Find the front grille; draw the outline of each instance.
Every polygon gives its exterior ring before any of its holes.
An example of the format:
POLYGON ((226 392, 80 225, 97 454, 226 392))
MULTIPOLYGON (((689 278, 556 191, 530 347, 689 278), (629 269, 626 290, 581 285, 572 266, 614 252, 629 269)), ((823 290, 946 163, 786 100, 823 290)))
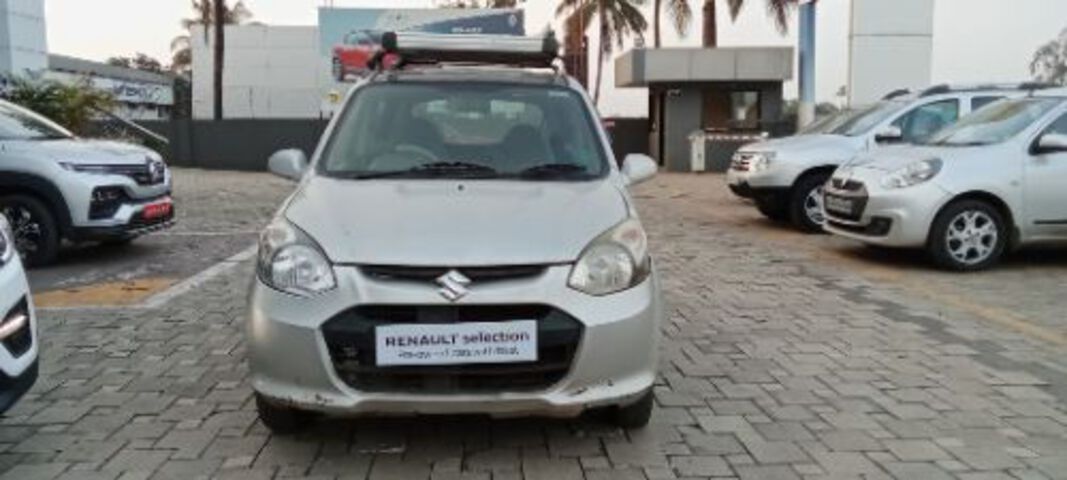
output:
MULTIPOLYGON (((362 272, 369 277, 380 280, 398 280, 422 282, 433 282, 453 269, 449 267, 424 267, 381 265, 365 265, 360 267, 362 272)), ((454 268, 473 282, 482 283, 493 281, 525 279, 541 275, 547 268, 543 265, 519 265, 515 266, 461 267, 454 268)))
POLYGON ((339 377, 352 388, 366 392, 386 392, 436 394, 452 394, 490 392, 513 392, 543 390, 562 380, 570 369, 584 330, 580 322, 564 312, 545 305, 472 305, 468 306, 363 306, 350 309, 327 321, 322 328, 333 366, 339 377), (432 366, 394 366, 380 367, 376 365, 375 328, 379 326, 416 323, 441 324, 468 322, 504 322, 514 320, 536 320, 537 326, 538 360, 533 362, 432 366))
POLYGON ((152 185, 157 185, 163 183, 165 175, 160 173, 155 176, 152 173, 153 168, 161 169, 165 167, 159 166, 153 166, 155 162, 147 162, 143 164, 123 165, 110 166, 110 172, 119 175, 127 176, 132 179, 139 185, 145 186, 152 185))
MULTIPOLYGON (((31 322, 27 321, 24 326, 13 334, 2 341, 3 345, 13 357, 19 357, 25 353, 31 348, 33 340, 31 322)), ((5 314, 0 325, 4 324, 12 320, 17 316, 29 316, 28 301, 24 297, 15 307, 5 314)))

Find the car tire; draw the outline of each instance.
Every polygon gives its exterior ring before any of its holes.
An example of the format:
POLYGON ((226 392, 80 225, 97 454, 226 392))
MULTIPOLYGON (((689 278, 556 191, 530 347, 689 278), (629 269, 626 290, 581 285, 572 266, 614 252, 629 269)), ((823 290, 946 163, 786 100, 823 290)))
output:
POLYGON ((650 390, 634 403, 616 407, 614 414, 614 424, 625 429, 638 429, 647 426, 650 420, 654 405, 654 393, 650 390))
POLYGON ((28 267, 44 266, 54 262, 58 254, 61 238, 57 223, 54 216, 48 206, 36 198, 25 195, 18 194, 0 197, 0 214, 6 215, 15 235, 15 243, 24 264, 28 267))
POLYGON ((257 392, 255 399, 258 415, 261 422, 273 433, 283 435, 298 433, 304 430, 311 424, 312 416, 309 412, 287 407, 280 406, 268 400, 257 392))
POLYGON ((768 195, 766 196, 758 197, 754 199, 755 204, 758 211, 767 218, 776 222, 783 222, 788 220, 788 212, 786 206, 777 195, 768 195))
POLYGON ((995 264, 1002 256, 1008 243, 1008 225, 1000 211, 989 203, 979 200, 962 200, 947 205, 936 217, 932 225, 927 244, 927 250, 935 264, 944 269, 962 272, 984 270, 995 264))
POLYGON ((832 175, 828 173, 811 173, 800 178, 796 183, 790 195, 788 208, 790 220, 795 227, 807 233, 823 233, 822 192, 823 187, 832 175))

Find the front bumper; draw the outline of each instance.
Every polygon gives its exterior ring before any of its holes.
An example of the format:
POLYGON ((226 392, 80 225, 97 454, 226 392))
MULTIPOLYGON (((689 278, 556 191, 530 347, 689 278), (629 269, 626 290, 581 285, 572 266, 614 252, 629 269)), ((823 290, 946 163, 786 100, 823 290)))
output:
POLYGON ((0 267, 0 329, 3 333, 0 343, 0 413, 4 412, 33 385, 37 376, 38 341, 37 336, 37 323, 26 279, 16 257, 12 263, 0 267), (16 323, 21 326, 13 329, 16 323))
MULTIPOLYGON (((269 400, 280 405, 337 415, 484 414, 495 416, 537 415, 571 417, 593 407, 630 404, 650 389, 656 377, 656 350, 662 307, 658 281, 655 273, 640 285, 626 291, 603 297, 592 297, 565 287, 570 266, 551 266, 535 278, 474 284, 470 294, 453 304, 444 300, 437 292, 437 284, 382 280, 367 276, 359 267, 336 267, 337 289, 309 300, 278 292, 255 280, 252 287, 248 325, 248 348, 254 389, 269 400), (358 305, 462 307, 529 305, 543 305, 567 314, 581 323, 582 333, 567 371, 555 382, 535 389, 459 390, 448 392, 358 390, 342 379, 335 367, 322 326, 358 305)), ((382 371, 397 367, 380 367, 382 371)))
POLYGON ((175 224, 175 208, 172 200, 168 195, 159 197, 126 203, 121 206, 113 217, 105 220, 87 222, 86 226, 76 226, 72 228, 71 238, 78 241, 88 241, 135 237, 170 228, 175 224), (163 202, 170 202, 169 214, 153 217, 145 216, 146 208, 152 205, 157 205, 163 202))
POLYGON ((857 169, 850 179, 832 178, 825 188, 824 211, 826 222, 824 229, 833 234, 858 240, 869 244, 890 247, 921 247, 926 244, 930 227, 936 214, 951 197, 950 193, 932 181, 911 187, 896 189, 886 189, 879 186, 882 172, 869 169, 857 169), (834 198, 847 200, 854 205, 853 211, 833 210, 828 204, 834 203, 834 198))

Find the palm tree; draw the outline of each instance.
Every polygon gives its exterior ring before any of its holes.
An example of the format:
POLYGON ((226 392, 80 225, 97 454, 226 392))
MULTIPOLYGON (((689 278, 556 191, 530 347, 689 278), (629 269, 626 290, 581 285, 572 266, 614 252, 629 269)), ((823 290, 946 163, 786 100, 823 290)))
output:
POLYGON ((597 19, 600 29, 598 37, 597 71, 594 90, 594 103, 599 102, 605 57, 612 53, 614 46, 622 47, 626 38, 634 34, 642 40, 648 26, 647 22, 639 7, 645 6, 645 0, 561 0, 556 12, 556 16, 567 16, 567 22, 578 22, 582 32, 597 19))
MULTIPOLYGON (((188 33, 175 38, 171 44, 171 52, 172 56, 170 69, 176 73, 182 74, 190 72, 192 59, 190 38, 188 33)), ((194 17, 181 20, 182 28, 188 31, 194 26, 207 26, 214 25, 215 12, 213 2, 209 0, 192 0, 192 7, 195 13, 194 17)), ((252 14, 242 1, 238 1, 231 7, 227 7, 224 3, 225 12, 224 17, 224 24, 230 25, 243 24, 252 18, 252 14)), ((205 43, 208 39, 209 28, 204 29, 205 43)))
MULTIPOLYGON (((692 17, 692 13, 688 0, 667 0, 666 7, 671 18, 674 28, 679 35, 684 36, 688 30, 692 17)), ((658 49, 661 45, 661 14, 663 7, 663 0, 654 0, 654 17, 653 21, 654 35, 654 47, 658 49)))
MULTIPOLYGON (((718 46, 717 23, 717 0, 704 0, 703 9, 704 16, 703 35, 703 43, 705 47, 714 47, 718 46)), ((766 0, 766 8, 769 15, 773 17, 780 32, 785 33, 788 28, 789 16, 797 6, 800 0, 766 0)), ((726 0, 732 20, 736 19, 746 0, 726 0)))

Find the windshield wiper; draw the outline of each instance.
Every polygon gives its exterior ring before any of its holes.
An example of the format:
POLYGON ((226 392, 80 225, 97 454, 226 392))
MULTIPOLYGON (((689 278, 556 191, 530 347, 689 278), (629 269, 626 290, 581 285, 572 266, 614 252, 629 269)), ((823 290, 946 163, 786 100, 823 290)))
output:
POLYGON ((347 177, 357 179, 370 179, 411 176, 416 177, 434 177, 448 175, 454 175, 466 178, 491 178, 497 176, 497 171, 491 167, 474 163, 458 161, 450 162, 435 162, 416 166, 408 169, 377 172, 354 172, 350 174, 341 174, 347 177))
POLYGON ((566 163, 548 163, 530 167, 522 170, 516 175, 521 178, 553 178, 588 174, 589 172, 584 166, 566 163))

